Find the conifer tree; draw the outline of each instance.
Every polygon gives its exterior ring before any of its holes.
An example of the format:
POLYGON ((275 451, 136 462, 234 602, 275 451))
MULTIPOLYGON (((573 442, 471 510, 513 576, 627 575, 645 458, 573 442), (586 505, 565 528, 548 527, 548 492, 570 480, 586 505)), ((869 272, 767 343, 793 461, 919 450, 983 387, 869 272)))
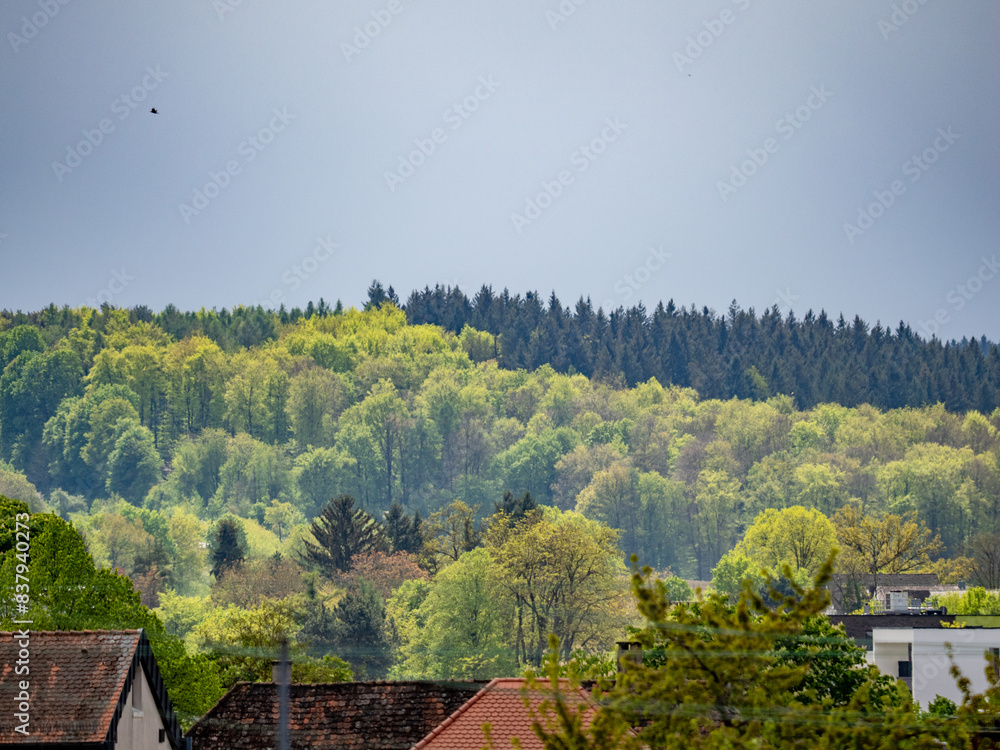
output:
POLYGON ((340 572, 346 572, 350 567, 352 558, 359 553, 382 551, 388 551, 389 544, 384 527, 362 509, 354 507, 355 499, 347 494, 342 494, 329 502, 320 515, 313 520, 310 531, 318 543, 305 542, 306 551, 302 558, 307 565, 317 568, 326 576, 331 577, 340 572))
POLYGON ((510 516, 512 521, 518 521, 522 519, 531 511, 537 508, 537 504, 528 491, 522 497, 516 497, 510 490, 504 492, 502 502, 494 503, 495 513, 505 513, 510 516))
POLYGON ((422 518, 417 510, 412 518, 408 516, 398 502, 394 502, 386 513, 384 524, 387 537, 393 551, 399 551, 413 553, 419 553, 423 545, 424 539, 422 524, 422 518))
POLYGON ((245 558, 245 550, 240 540, 241 530, 237 521, 232 518, 224 518, 219 523, 216 531, 214 547, 212 554, 212 573, 218 580, 227 570, 241 565, 245 558))

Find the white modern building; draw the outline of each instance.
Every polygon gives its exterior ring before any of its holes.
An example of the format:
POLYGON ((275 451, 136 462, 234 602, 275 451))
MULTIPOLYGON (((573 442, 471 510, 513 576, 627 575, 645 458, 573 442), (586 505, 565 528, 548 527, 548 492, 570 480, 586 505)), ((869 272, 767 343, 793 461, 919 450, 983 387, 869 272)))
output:
POLYGON ((914 699, 924 708, 940 694, 960 705, 963 698, 950 671, 953 662, 970 681, 972 692, 982 692, 989 686, 985 673, 988 653, 1000 659, 1000 628, 966 628, 872 628, 872 650, 869 654, 869 661, 877 666, 882 673, 902 679, 909 687, 914 699), (950 644, 951 658, 947 651, 950 644))

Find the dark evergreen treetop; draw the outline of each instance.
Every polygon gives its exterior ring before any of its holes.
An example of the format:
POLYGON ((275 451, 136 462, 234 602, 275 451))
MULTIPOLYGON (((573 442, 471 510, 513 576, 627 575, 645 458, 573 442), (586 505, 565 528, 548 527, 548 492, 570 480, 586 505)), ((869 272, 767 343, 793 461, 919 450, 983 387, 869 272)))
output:
POLYGON ((505 513, 510 516, 515 521, 523 519, 529 512, 537 508, 537 504, 529 492, 525 492, 523 496, 517 497, 509 490, 504 492, 502 501, 494 503, 495 513, 505 513))
POLYGON ((329 502, 320 515, 312 521, 311 531, 318 544, 306 541, 303 562, 330 577, 348 570, 355 555, 367 552, 388 551, 389 543, 384 527, 363 509, 354 507, 355 499, 348 494, 342 494, 329 502))
POLYGON ((375 308, 379 308, 383 305, 389 303, 400 306, 399 299, 392 286, 389 286, 387 290, 383 288, 382 284, 374 280, 367 290, 368 300, 365 305, 365 309, 375 308))
POLYGON ((242 530, 237 520, 233 518, 224 518, 218 524, 212 552, 212 574, 218 579, 228 570, 242 564, 245 558, 245 550, 240 538, 242 530))
POLYGON ((763 398, 781 393, 794 394, 798 408, 807 409, 825 401, 854 407, 866 402, 885 409, 943 403, 951 411, 977 410, 987 413, 1000 406, 1000 350, 985 338, 956 341, 924 340, 902 321, 894 331, 879 324, 871 327, 857 315, 849 324, 842 315, 834 323, 825 312, 809 312, 799 321, 791 311, 784 317, 776 305, 759 315, 732 304, 723 316, 706 307, 700 310, 661 303, 650 313, 641 305, 611 310, 595 309, 590 300, 581 298, 572 309, 561 304, 553 293, 546 304, 537 291, 515 296, 484 285, 471 300, 457 287, 438 287, 412 292, 404 308, 411 323, 439 325, 458 334, 465 325, 500 336, 500 366, 532 370, 546 363, 559 372, 574 372, 630 386, 655 377, 660 383, 694 387, 704 399, 763 398))
POLYGON ((418 510, 410 518, 399 503, 394 501, 385 515, 384 527, 393 551, 409 552, 415 554, 419 553, 424 543, 423 522, 418 510))

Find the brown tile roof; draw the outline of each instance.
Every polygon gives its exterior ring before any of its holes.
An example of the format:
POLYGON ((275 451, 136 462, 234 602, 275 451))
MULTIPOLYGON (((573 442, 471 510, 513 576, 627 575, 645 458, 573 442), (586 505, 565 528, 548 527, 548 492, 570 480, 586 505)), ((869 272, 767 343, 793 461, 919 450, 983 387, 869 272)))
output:
MULTIPOLYGON (((408 750, 473 696, 483 685, 483 681, 427 682, 372 681, 323 684, 294 684, 290 686, 290 739, 292 748, 339 748, 373 750, 408 750)), ((187 732, 195 749, 260 750, 275 748, 279 709, 275 683, 243 683, 236 685, 187 732)))
MULTIPOLYGON (((491 682, 419 743, 415 746, 413 750, 480 750, 485 744, 483 725, 487 723, 491 724, 491 735, 497 748, 510 748, 512 738, 519 738, 523 750, 542 750, 544 746, 531 729, 534 720, 525 704, 522 689, 526 682, 524 678, 499 678, 491 682)), ((529 702, 533 713, 537 715, 539 704, 548 696, 542 691, 532 691, 529 695, 529 702)), ((596 711, 597 705, 586 690, 579 687, 575 693, 575 700, 592 705, 596 711)), ((563 690, 569 691, 569 680, 562 680, 563 690)))
POLYGON ((0 632, 0 705, 5 707, 0 713, 0 747, 35 744, 102 744, 115 739, 117 724, 133 681, 144 668, 157 697, 172 746, 179 746, 180 734, 154 662, 148 640, 142 630, 122 631, 30 631, 28 635, 28 674, 17 674, 21 638, 16 633, 0 632), (29 736, 13 731, 20 722, 13 717, 21 680, 29 680, 29 736))

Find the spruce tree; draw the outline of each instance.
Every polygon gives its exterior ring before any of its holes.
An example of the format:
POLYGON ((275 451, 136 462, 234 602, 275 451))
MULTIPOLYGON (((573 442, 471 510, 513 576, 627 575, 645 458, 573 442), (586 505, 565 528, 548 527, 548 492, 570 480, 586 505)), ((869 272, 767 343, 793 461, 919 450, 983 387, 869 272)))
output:
POLYGON ((412 518, 407 516, 399 502, 394 502, 386 513, 384 524, 387 537, 393 551, 400 551, 418 554, 423 546, 424 538, 422 527, 422 520, 418 510, 412 518))
POLYGON ((384 527, 362 509, 354 507, 355 499, 347 494, 343 494, 329 502, 320 515, 313 520, 310 531, 318 543, 305 542, 306 553, 302 556, 303 563, 320 570, 324 575, 331 577, 350 568, 352 558, 359 553, 382 551, 388 551, 389 544, 384 527))
POLYGON ((212 574, 218 579, 228 570, 241 565, 245 558, 245 550, 240 538, 242 530, 237 520, 230 518, 224 518, 219 523, 216 531, 212 554, 212 574))
POLYGON ((517 497, 509 490, 504 492, 502 502, 494 503, 496 513, 506 513, 515 521, 523 519, 529 512, 537 508, 537 504, 528 491, 522 497, 517 497))

